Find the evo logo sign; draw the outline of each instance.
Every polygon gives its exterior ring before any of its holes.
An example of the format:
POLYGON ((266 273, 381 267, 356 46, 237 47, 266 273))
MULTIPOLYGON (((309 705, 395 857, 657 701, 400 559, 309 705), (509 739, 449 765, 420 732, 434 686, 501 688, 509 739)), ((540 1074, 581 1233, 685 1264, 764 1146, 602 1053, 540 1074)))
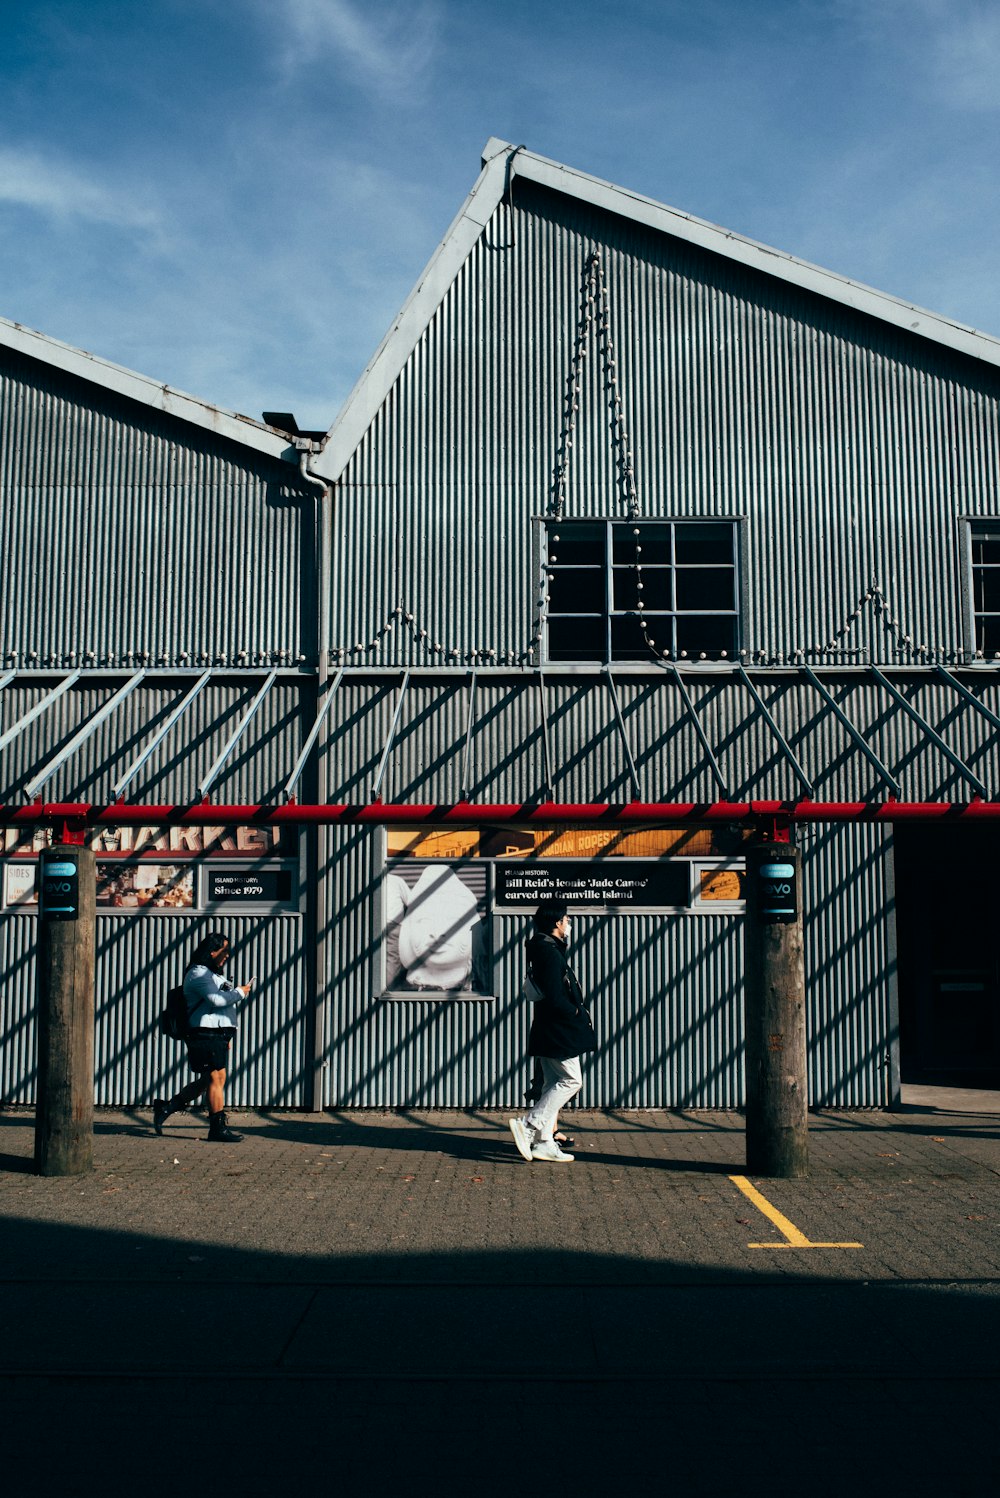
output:
POLYGON ((79 918, 79 882, 78 867, 75 862, 64 859, 47 859, 43 857, 41 873, 41 912, 43 916, 58 920, 69 920, 79 918))
POLYGON ((795 919, 797 911, 797 896, 795 866, 791 862, 763 862, 759 868, 759 894, 758 907, 761 919, 766 922, 790 921, 795 919))

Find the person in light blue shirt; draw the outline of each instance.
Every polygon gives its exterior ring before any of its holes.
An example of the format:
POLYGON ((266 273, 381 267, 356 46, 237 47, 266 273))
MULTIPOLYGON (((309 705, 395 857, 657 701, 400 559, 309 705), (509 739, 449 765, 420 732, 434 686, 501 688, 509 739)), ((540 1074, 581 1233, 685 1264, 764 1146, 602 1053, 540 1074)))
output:
POLYGON ((254 979, 239 987, 223 975, 231 951, 228 936, 211 932, 193 952, 185 973, 183 988, 188 1011, 188 1032, 185 1040, 190 1065, 197 1078, 168 1101, 154 1100, 153 1120, 156 1133, 161 1135, 164 1122, 171 1113, 181 1110, 203 1093, 207 1093, 209 1112, 209 1142, 240 1143, 243 1137, 228 1128, 224 1107, 224 1093, 230 1048, 238 1023, 240 1011, 250 993, 254 979))

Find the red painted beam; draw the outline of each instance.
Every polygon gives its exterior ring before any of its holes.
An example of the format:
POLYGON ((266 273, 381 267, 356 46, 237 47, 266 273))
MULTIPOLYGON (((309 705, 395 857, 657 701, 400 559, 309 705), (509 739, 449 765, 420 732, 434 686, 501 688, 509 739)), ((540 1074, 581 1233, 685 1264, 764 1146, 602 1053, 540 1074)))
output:
POLYGON ((760 801, 699 803, 488 803, 414 804, 370 803, 315 805, 218 805, 206 802, 190 805, 35 803, 20 807, 0 807, 0 825, 28 826, 61 823, 71 825, 253 825, 367 824, 371 825, 524 823, 545 825, 550 823, 755 822, 765 819, 800 823, 827 822, 979 821, 1000 818, 1000 803, 975 799, 968 803, 887 801, 879 802, 760 801))

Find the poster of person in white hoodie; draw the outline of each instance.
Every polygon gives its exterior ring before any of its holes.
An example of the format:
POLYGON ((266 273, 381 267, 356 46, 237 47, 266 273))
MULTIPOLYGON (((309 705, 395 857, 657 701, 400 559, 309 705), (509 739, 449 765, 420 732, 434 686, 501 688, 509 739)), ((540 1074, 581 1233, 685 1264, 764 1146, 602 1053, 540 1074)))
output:
POLYGON ((485 870, 461 868, 414 860, 396 865, 385 877, 383 887, 384 933, 386 961, 386 992, 467 993, 490 994, 491 988, 485 904, 485 870))

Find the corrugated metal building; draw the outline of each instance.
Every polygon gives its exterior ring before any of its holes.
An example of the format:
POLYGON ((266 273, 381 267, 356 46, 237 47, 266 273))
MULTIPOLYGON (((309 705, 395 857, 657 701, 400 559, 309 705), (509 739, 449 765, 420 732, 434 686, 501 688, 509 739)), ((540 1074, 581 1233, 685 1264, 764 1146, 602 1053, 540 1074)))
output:
POLYGON ((584 1105, 730 1107, 741 1102, 742 842, 780 807, 802 847, 812 1102, 869 1107, 894 1101, 901 1075, 983 1083, 1000 1078, 1000 990, 986 902, 994 861, 1000 639, 999 342, 499 141, 489 141, 477 185, 328 435, 317 440, 229 415, 7 324, 0 326, 0 466, 10 578, 2 611, 2 804, 38 813, 4 830, 2 1097, 27 1102, 33 1088, 33 866, 48 803, 86 804, 99 859, 98 1100, 147 1102, 176 1057, 154 1028, 164 991, 207 921, 224 924, 262 984, 243 1042, 232 1101, 281 1106, 503 1105, 521 1097, 528 1015, 518 997, 525 915, 540 888, 564 887, 579 911, 574 955, 603 1041, 580 1096, 584 1105), (911 802, 956 808, 933 822, 899 820, 911 802), (277 821, 267 812, 295 800, 328 813, 277 821), (149 812, 115 821, 117 800, 149 812))

